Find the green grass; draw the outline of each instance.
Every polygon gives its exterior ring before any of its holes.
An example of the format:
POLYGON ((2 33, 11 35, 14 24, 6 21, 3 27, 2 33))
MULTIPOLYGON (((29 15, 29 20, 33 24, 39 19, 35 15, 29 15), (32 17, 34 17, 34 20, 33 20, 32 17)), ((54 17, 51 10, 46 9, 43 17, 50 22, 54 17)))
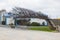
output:
POLYGON ((51 29, 47 26, 39 26, 41 27, 36 26, 34 27, 30 27, 27 29, 32 30, 44 31, 52 32, 56 30, 49 30, 51 29))

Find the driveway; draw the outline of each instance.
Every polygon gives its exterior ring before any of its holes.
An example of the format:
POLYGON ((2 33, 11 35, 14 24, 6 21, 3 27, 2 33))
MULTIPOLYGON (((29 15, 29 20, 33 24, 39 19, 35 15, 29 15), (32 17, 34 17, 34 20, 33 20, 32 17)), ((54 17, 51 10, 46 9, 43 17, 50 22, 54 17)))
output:
POLYGON ((15 29, 8 28, 0 27, 0 40, 60 40, 60 33, 47 32, 37 31, 27 30, 15 29))

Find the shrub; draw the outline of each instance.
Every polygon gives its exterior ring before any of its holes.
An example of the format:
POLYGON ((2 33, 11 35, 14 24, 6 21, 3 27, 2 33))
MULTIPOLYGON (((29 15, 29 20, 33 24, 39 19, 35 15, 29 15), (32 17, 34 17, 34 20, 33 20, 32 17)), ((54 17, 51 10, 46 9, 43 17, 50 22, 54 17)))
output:
POLYGON ((14 24, 12 23, 8 25, 12 28, 15 28, 14 24))
POLYGON ((29 25, 34 26, 40 26, 40 23, 34 22, 33 22, 29 25))

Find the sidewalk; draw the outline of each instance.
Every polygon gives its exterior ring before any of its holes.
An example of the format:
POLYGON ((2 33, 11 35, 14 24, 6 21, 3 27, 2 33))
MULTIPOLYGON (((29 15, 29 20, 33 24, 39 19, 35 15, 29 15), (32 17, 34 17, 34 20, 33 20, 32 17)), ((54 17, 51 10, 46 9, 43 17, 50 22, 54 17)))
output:
POLYGON ((55 33, 47 32, 37 31, 27 30, 23 30, 19 29, 21 30, 16 29, 6 28, 0 27, 0 40, 60 40, 60 33, 55 33))

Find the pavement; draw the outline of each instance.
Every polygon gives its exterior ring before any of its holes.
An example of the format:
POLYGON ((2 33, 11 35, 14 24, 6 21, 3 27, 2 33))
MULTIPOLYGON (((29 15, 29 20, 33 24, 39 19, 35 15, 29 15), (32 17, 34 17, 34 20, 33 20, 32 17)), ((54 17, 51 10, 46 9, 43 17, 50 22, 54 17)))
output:
POLYGON ((14 29, 2 27, 0 27, 0 40, 60 40, 60 33, 53 32, 49 32, 39 31, 25 30, 19 29, 14 29))

